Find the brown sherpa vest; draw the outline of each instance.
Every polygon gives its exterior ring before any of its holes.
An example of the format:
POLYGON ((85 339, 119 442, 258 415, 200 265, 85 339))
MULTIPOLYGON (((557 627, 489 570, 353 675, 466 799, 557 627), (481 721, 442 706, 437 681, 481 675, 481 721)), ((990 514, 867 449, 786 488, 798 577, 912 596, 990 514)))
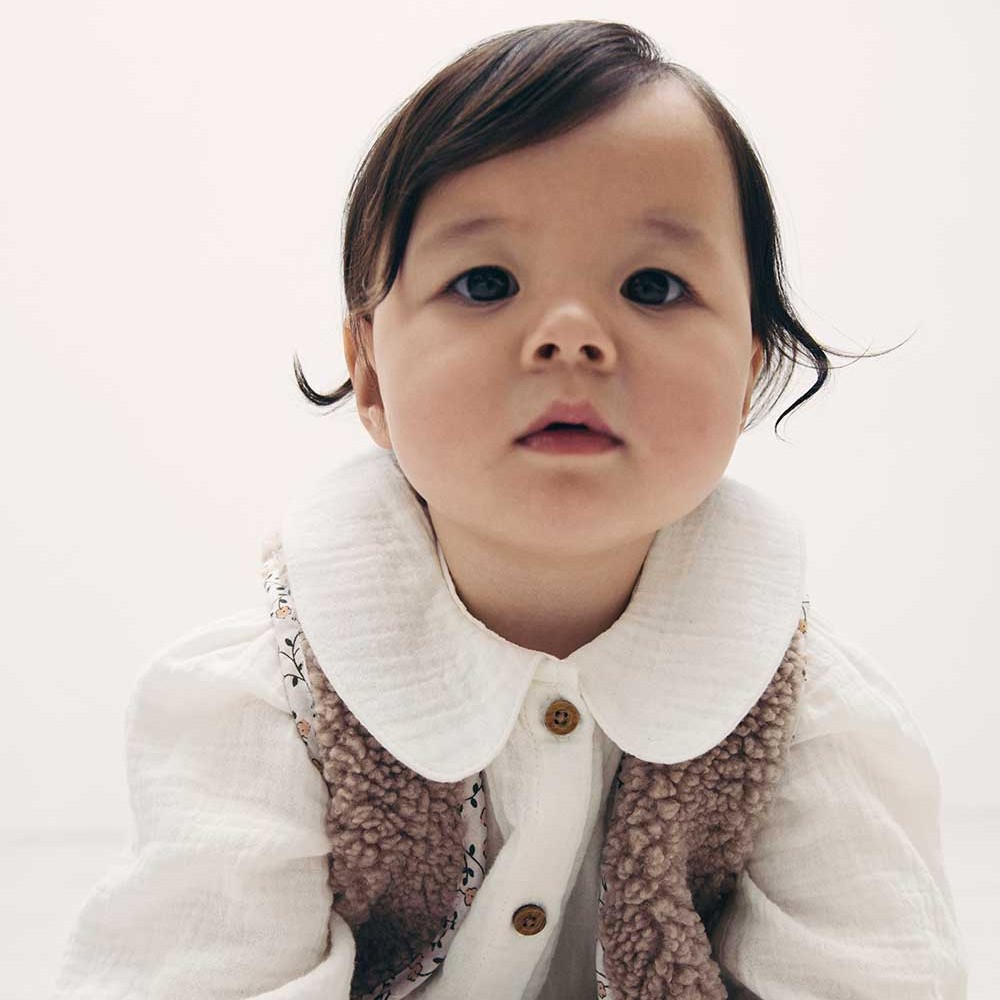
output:
MULTIPOLYGON (((715 961, 710 938, 739 875, 743 871, 782 774, 793 731, 806 664, 803 617, 767 689, 731 733, 704 754, 683 762, 660 765, 624 753, 610 792, 609 819, 599 865, 604 897, 598 913, 598 936, 604 952, 604 976, 598 976, 597 995, 622 1000, 724 1000, 755 995, 726 978, 715 961)), ((312 690, 312 720, 296 722, 328 787, 329 883, 333 891, 333 907, 353 930, 357 949, 350 998, 394 996, 383 987, 455 921, 455 888, 467 863, 460 810, 470 783, 441 783, 424 778, 387 752, 336 695, 296 621, 280 543, 272 542, 264 551, 273 618, 283 626, 282 653, 297 664, 291 683, 301 681, 312 690)))

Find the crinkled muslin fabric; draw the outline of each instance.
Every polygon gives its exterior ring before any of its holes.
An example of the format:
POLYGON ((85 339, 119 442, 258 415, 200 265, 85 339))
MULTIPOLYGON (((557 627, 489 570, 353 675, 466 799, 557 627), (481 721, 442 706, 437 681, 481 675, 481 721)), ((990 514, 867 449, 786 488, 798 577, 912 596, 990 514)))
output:
MULTIPOLYGON (((594 995, 610 998, 727 998, 727 993, 707 936, 752 849, 753 840, 782 772, 804 673, 804 619, 795 631, 781 663, 761 697, 724 741, 694 759, 673 764, 655 764, 624 754, 614 779, 612 818, 601 859, 600 936, 596 944, 594 995)), ((295 618, 280 546, 266 553, 267 576, 281 642, 302 657, 289 679, 312 697, 311 707, 290 696, 289 702, 312 761, 322 773, 332 793, 326 822, 332 848, 330 876, 335 908, 352 929, 357 946, 351 997, 381 1000, 406 996, 447 959, 447 945, 476 894, 467 877, 471 862, 487 860, 478 820, 489 807, 483 774, 458 782, 434 782, 402 764, 373 738, 332 689, 295 618), (478 797, 483 800, 478 816, 470 812, 478 797)))
POLYGON ((938 774, 918 726, 881 669, 808 605, 802 524, 768 496, 726 476, 694 511, 656 534, 627 608, 608 630, 563 659, 512 644, 474 618, 461 601, 424 506, 390 453, 378 450, 351 459, 303 486, 263 545, 262 605, 196 629, 155 653, 129 704, 125 743, 135 828, 131 850, 85 901, 66 947, 53 1000, 201 997, 294 1000, 634 997, 799 999, 805 996, 958 1000, 966 995, 966 961, 940 852, 938 774), (570 704, 573 728, 550 726, 553 706, 570 704))

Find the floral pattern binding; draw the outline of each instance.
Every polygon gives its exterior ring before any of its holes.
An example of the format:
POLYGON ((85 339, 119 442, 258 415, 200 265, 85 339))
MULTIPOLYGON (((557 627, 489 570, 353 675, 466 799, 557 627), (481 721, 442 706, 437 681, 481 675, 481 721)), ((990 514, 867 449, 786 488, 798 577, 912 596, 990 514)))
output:
MULTIPOLYGON (((443 921, 442 931, 422 954, 416 956, 395 975, 364 996, 360 1000, 396 1000, 407 996, 423 983, 442 963, 451 940, 464 918, 485 875, 486 809, 483 775, 480 773, 467 779, 466 793, 459 807, 465 821, 466 864, 461 874, 461 883, 456 887, 453 913, 443 921)), ((285 569, 276 537, 272 536, 265 545, 265 586, 281 659, 288 666, 283 671, 283 685, 294 723, 313 765, 322 773, 321 752, 315 733, 314 717, 315 701, 307 678, 301 644, 303 632, 294 612, 285 569)))
MULTIPOLYGON (((465 916, 485 875, 486 805, 484 778, 481 772, 467 779, 466 795, 458 809, 464 813, 467 860, 460 885, 456 887, 454 913, 443 922, 443 931, 421 955, 417 956, 394 976, 359 1000, 397 1000, 408 995, 424 982, 443 962, 451 940, 465 916), (466 802, 477 809, 477 796, 484 800, 478 814, 463 807, 466 802)), ((300 642, 303 633, 294 613, 277 535, 272 535, 264 545, 265 587, 278 640, 279 654, 289 662, 291 668, 283 672, 284 689, 298 733, 306 747, 312 764, 323 774, 319 747, 314 728, 314 698, 306 676, 300 642)), ((615 994, 605 973, 603 948, 600 939, 596 934, 596 997, 600 1000, 615 1000, 615 994)), ((609 816, 612 812, 620 780, 621 761, 615 775, 607 808, 609 816)), ((803 602, 799 630, 806 633, 808 596, 803 602)), ((603 907, 607 885, 602 877, 598 899, 599 908, 603 907)))

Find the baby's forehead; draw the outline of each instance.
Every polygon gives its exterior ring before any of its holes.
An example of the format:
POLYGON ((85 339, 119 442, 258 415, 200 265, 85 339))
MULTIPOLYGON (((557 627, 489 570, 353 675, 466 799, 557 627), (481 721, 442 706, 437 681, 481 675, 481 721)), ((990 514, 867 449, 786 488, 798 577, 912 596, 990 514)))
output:
POLYGON ((739 216, 738 195, 726 147, 695 98, 682 87, 649 87, 635 91, 613 109, 551 139, 497 156, 445 177, 425 194, 414 221, 415 245, 453 229, 455 235, 477 231, 473 221, 482 217, 506 217, 508 228, 529 232, 554 218, 578 218, 584 212, 586 221, 595 227, 627 226, 639 215, 654 214, 723 239, 737 235, 731 222, 739 216))
MULTIPOLYGON (((725 145, 698 100, 685 88, 672 81, 661 81, 657 84, 637 88, 611 108, 558 135, 511 151, 466 168, 444 179, 440 186, 461 189, 495 181, 498 175, 520 176, 552 170, 565 171, 568 166, 587 166, 586 162, 573 163, 582 154, 600 157, 602 162, 624 168, 638 160, 654 159, 654 165, 667 174, 691 161, 704 165, 728 160, 725 145)), ((619 175, 610 174, 606 179, 613 183, 619 175)))

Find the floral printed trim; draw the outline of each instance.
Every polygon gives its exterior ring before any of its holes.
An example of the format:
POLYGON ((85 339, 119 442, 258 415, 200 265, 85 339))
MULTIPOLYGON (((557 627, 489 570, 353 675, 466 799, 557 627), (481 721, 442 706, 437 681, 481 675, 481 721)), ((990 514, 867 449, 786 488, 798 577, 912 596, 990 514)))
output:
MULTIPOLYGON (((363 996, 360 1000, 397 1000, 406 996, 415 989, 443 963, 452 938, 467 913, 486 874, 486 798, 482 772, 466 779, 465 795, 459 806, 465 828, 465 863, 454 899, 453 913, 443 920, 440 933, 424 952, 416 956, 397 973, 363 996)), ((294 612, 278 537, 273 533, 264 544, 264 581, 280 656, 288 660, 289 668, 283 672, 284 689, 296 728, 313 765, 322 773, 319 744, 315 732, 315 699, 307 678, 301 644, 303 632, 294 612)))
POLYGON ((305 744, 312 763, 322 774, 321 753, 314 725, 314 697, 307 679, 301 641, 303 633, 292 608, 285 567, 280 559, 280 549, 265 551, 265 589, 269 599, 270 613, 276 634, 279 657, 284 666, 282 675, 285 692, 299 736, 305 744))

